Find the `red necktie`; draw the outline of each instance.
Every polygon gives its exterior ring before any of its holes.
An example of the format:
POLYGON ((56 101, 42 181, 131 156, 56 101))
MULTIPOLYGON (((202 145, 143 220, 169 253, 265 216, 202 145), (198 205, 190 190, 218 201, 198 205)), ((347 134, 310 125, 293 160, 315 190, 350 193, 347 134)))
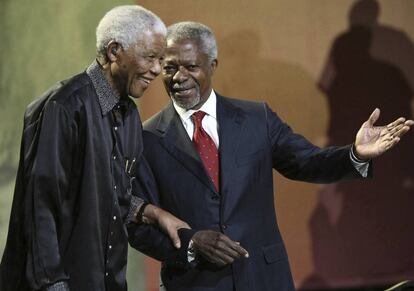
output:
POLYGON ((219 163, 218 152, 217 148, 212 139, 202 127, 202 120, 206 114, 205 112, 199 111, 192 114, 192 119, 194 123, 194 127, 193 142, 202 160, 207 171, 215 186, 217 191, 219 191, 219 163))

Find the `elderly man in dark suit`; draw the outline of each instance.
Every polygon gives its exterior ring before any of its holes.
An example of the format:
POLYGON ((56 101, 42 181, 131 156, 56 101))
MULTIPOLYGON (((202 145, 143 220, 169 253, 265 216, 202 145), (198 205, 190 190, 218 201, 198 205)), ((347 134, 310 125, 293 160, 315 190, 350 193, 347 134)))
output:
POLYGON ((154 177, 144 181, 145 193, 159 193, 146 199, 159 205, 190 224, 192 228, 180 230, 181 250, 174 250, 162 233, 149 229, 131 238, 142 237, 133 243, 144 252, 163 261, 162 280, 167 290, 186 290, 201 291, 214 290, 261 291, 294 290, 286 251, 275 216, 272 170, 276 170, 288 178, 315 183, 327 183, 347 178, 368 177, 372 166, 369 160, 382 154, 395 145, 414 122, 400 118, 384 127, 373 127, 380 113, 377 108, 358 132, 354 144, 345 146, 320 149, 300 135, 296 134, 264 103, 245 101, 224 97, 212 90, 212 76, 217 66, 217 50, 214 35, 208 27, 195 22, 183 22, 168 27, 166 52, 162 72, 166 89, 172 100, 167 106, 144 124, 144 153, 154 177))

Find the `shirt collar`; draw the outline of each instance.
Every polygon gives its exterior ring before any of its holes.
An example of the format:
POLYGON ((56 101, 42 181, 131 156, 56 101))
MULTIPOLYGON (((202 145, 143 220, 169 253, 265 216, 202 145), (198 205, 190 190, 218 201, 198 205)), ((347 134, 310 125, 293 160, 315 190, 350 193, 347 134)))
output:
POLYGON ((116 104, 120 101, 120 97, 113 89, 106 78, 99 63, 95 59, 90 66, 86 70, 87 75, 89 76, 92 81, 94 87, 97 94, 102 114, 105 115, 114 108, 116 104))
POLYGON ((206 113, 210 116, 216 119, 216 108, 217 98, 215 93, 214 90, 212 90, 207 100, 206 101, 199 110, 191 110, 193 109, 187 110, 186 109, 179 107, 173 100, 173 105, 183 122, 186 122, 191 116, 194 112, 198 111, 202 111, 206 113))

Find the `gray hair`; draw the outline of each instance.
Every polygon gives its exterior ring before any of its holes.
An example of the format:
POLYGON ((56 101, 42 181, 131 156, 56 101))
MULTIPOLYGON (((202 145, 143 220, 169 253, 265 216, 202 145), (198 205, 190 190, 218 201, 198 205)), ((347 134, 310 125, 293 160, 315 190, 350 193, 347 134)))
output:
POLYGON ((191 40, 195 41, 199 44, 201 49, 208 57, 210 61, 217 59, 218 54, 216 40, 214 34, 210 28, 203 24, 196 22, 189 21, 183 22, 176 23, 168 27, 167 32, 167 41, 174 41, 191 40))
POLYGON ((108 11, 100 21, 96 29, 96 44, 98 56, 106 56, 105 50, 112 40, 118 43, 125 49, 138 42, 146 32, 154 32, 166 35, 166 29, 165 25, 159 17, 152 12, 139 5, 125 5, 121 6, 118 6, 108 11))

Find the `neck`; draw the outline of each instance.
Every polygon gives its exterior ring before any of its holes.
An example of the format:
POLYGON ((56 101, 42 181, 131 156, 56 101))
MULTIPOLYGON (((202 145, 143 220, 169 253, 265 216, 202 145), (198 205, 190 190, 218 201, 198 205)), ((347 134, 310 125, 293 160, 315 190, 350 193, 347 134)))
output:
POLYGON ((199 103, 195 106, 192 108, 190 109, 194 110, 197 110, 201 108, 205 103, 207 101, 211 94, 212 88, 210 88, 205 95, 206 96, 202 96, 199 103))
POLYGON ((127 96, 127 94, 122 94, 120 90, 118 85, 112 74, 111 67, 111 62, 105 60, 101 58, 97 58, 97 62, 98 62, 106 79, 115 93, 122 98, 127 96))

